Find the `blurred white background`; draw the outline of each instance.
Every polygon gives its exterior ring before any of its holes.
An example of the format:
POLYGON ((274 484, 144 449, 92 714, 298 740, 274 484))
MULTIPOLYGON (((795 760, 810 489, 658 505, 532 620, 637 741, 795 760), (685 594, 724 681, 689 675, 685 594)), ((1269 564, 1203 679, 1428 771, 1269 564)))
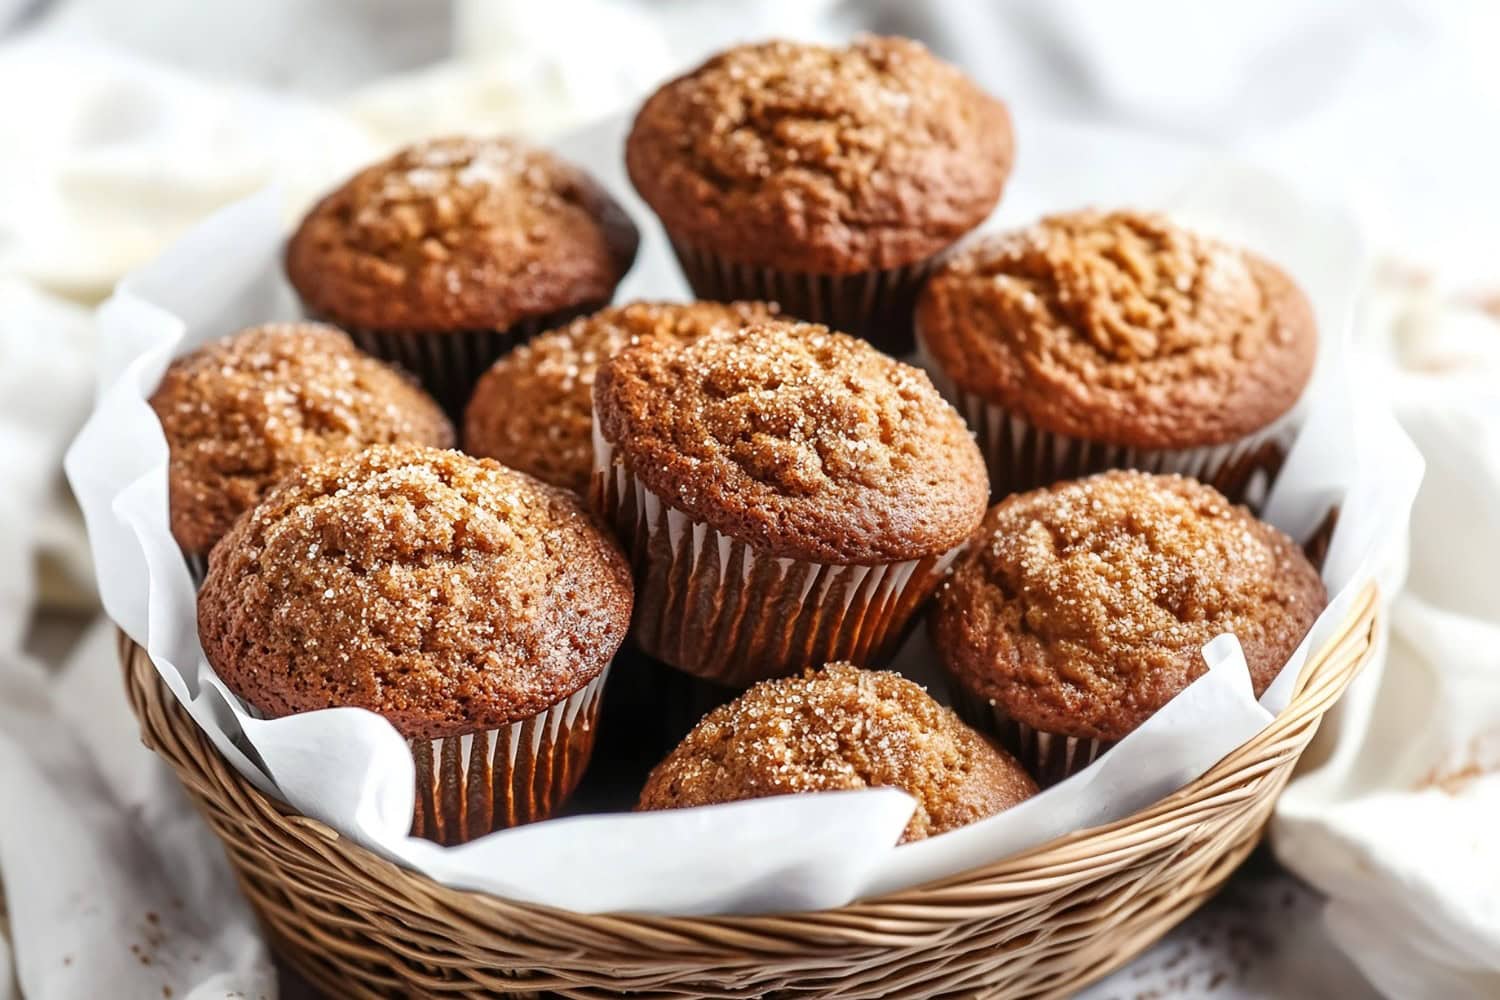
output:
POLYGON ((1500 536, 1500 192, 1500 4, 1489 0, 1260 0, 1256 3, 904 0, 550 0, 0 0, 0 448, 9 474, 0 498, 0 802, 51 791, 76 825, 54 830, 0 811, 0 869, 15 950, 0 937, 0 996, 73 997, 89 981, 134 997, 112 964, 88 969, 91 947, 175 892, 204 903, 172 929, 180 945, 206 957, 171 967, 177 997, 274 989, 266 952, 233 893, 204 891, 223 884, 216 854, 150 757, 61 745, 55 734, 82 719, 129 746, 105 625, 82 626, 93 611, 86 556, 57 471, 61 451, 88 407, 94 344, 88 311, 118 280, 212 210, 275 181, 287 192, 289 214, 380 151, 424 135, 458 131, 517 131, 544 140, 611 113, 629 112, 654 85, 728 43, 774 35, 838 41, 861 29, 917 36, 1013 105, 1021 118, 1038 114, 1170 135, 1270 166, 1312 193, 1349 204, 1377 256, 1360 331, 1372 368, 1368 391, 1388 394, 1432 469, 1418 505, 1411 586, 1396 604, 1391 674, 1394 729, 1339 734, 1343 755, 1365 761, 1358 781, 1303 802, 1282 835, 1283 857, 1323 891, 1315 894, 1264 858, 1203 916, 1091 996, 1500 997, 1500 851, 1485 850, 1500 819, 1500 749, 1420 767, 1477 773, 1452 793, 1417 789, 1393 754, 1410 732, 1443 725, 1423 698, 1461 666, 1473 676, 1461 695, 1500 730, 1500 536), (204 853, 189 886, 162 884, 159 843, 204 853), (92 900, 86 919, 59 900, 73 890, 92 900), (1435 635, 1467 637, 1443 650, 1435 635))

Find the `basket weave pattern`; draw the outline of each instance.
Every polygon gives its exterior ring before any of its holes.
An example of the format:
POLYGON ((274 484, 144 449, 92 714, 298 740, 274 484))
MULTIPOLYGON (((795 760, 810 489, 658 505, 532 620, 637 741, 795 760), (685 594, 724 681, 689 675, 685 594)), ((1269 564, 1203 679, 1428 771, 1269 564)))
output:
POLYGON ((1374 585, 1361 594, 1336 636, 1309 657, 1291 704, 1270 726, 1189 785, 1130 817, 1106 826, 1069 835, 993 865, 834 910, 771 916, 694 918, 579 914, 447 888, 386 861, 256 791, 223 760, 162 684, 141 648, 122 638, 126 686, 146 744, 168 760, 224 846, 242 887, 286 960, 332 997, 432 996, 473 998, 545 991, 568 997, 738 998, 763 996, 853 998, 1061 997, 1127 962, 1203 902, 1256 845, 1277 797, 1323 716, 1351 681, 1371 651, 1377 617, 1374 585))

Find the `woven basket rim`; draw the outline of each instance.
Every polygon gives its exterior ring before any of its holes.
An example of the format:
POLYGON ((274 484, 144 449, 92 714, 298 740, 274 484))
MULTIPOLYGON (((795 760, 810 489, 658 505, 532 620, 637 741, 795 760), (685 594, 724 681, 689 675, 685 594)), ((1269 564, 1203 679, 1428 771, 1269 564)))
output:
MULTIPOLYGON (((1339 628, 1322 646, 1310 652, 1298 676, 1291 701, 1264 729, 1214 764, 1204 774, 1144 808, 1110 823, 1075 831, 985 865, 829 909, 759 914, 681 916, 626 912, 588 913, 511 899, 483 891, 450 887, 379 855, 318 820, 302 815, 280 800, 261 792, 227 762, 169 691, 142 648, 121 631, 119 648, 132 709, 144 721, 143 699, 159 698, 179 724, 190 728, 193 767, 201 774, 228 775, 228 786, 261 816, 276 817, 340 851, 373 879, 400 884, 408 897, 419 896, 451 909, 501 911, 513 919, 525 918, 553 923, 586 919, 601 925, 628 925, 636 933, 648 931, 674 938, 679 945, 695 937, 695 929, 712 928, 717 935, 738 933, 763 946, 778 932, 878 945, 871 932, 884 922, 927 924, 921 911, 930 906, 995 900, 1003 895, 994 883, 1010 881, 1015 894, 1030 893, 1049 879, 1065 879, 1082 867, 1098 867, 1111 852, 1146 840, 1181 837, 1195 822, 1190 805, 1207 797, 1229 793, 1253 774, 1284 764, 1280 757, 1263 755, 1289 731, 1321 717, 1336 702, 1373 653, 1380 615, 1377 585, 1371 581, 1356 596, 1339 628)), ((148 738, 146 744, 161 755, 165 749, 148 738)))

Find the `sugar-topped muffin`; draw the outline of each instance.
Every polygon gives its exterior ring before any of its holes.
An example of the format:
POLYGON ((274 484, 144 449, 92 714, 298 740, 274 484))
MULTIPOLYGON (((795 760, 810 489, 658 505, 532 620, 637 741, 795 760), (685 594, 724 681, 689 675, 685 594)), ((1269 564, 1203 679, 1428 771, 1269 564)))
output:
MULTIPOLYGON (((931 635, 944 665, 978 716, 992 714, 1007 741, 1053 736, 1059 753, 1067 739, 1090 743, 1079 764, 1132 731, 1206 670, 1201 648, 1217 636, 1232 632, 1240 641, 1257 696, 1274 680, 1326 604, 1326 591, 1319 575, 1293 541, 1203 484, 1182 477, 1115 471, 1011 497, 991 509, 970 551, 940 592, 930 617, 931 635)), ((1040 775, 1048 772, 1022 742, 1017 749, 1040 775)))
POLYGON ((583 493, 587 490, 592 462, 591 423, 593 382, 599 366, 615 354, 648 338, 661 338, 679 344, 719 330, 731 329, 774 316, 775 306, 763 303, 636 303, 608 308, 543 334, 498 360, 480 380, 465 413, 464 446, 472 454, 491 457, 552 484, 583 493))
POLYGON ((1253 448, 1257 437, 1291 410, 1309 382, 1317 352, 1317 332, 1310 305, 1290 277, 1260 256, 1192 232, 1157 214, 1086 210, 1044 218, 1033 226, 980 241, 950 257, 925 285, 916 313, 919 336, 942 385, 981 433, 996 485, 1010 492, 1117 465, 1192 473, 1211 481, 1224 463, 1253 448), (1036 463, 1038 455, 1074 459, 1060 466, 1036 463), (1247 449, 1225 448, 1244 441, 1247 449))
POLYGON ((208 344, 170 364, 150 402, 161 423, 169 451, 169 493, 172 533, 189 557, 204 557, 240 514, 260 501, 268 489, 294 469, 324 456, 355 451, 371 445, 406 442, 447 448, 454 443, 453 429, 439 407, 409 376, 360 352, 343 332, 322 324, 292 323, 256 326, 208 344))
POLYGON ((585 172, 543 150, 506 138, 447 137, 412 145, 365 169, 320 201, 306 216, 287 245, 286 273, 309 313, 355 332, 364 348, 410 366, 452 412, 460 412, 474 381, 502 351, 567 317, 606 305, 634 259, 639 235, 622 209, 585 172))
POLYGON ((638 804, 644 810, 679 808, 796 793, 896 786, 916 799, 916 808, 901 841, 907 842, 941 834, 1000 812, 1037 793, 1035 782, 1011 756, 989 742, 901 675, 838 663, 798 676, 760 682, 731 703, 712 711, 650 775, 638 804))
POLYGON ((677 345, 653 340, 623 352, 602 366, 593 391, 597 429, 595 500, 610 517, 636 562, 640 597, 635 634, 648 652, 682 669, 731 684, 834 659, 884 654, 983 515, 987 491, 982 460, 961 418, 938 396, 924 373, 881 354, 860 340, 810 324, 771 320, 677 345))
POLYGON ((703 298, 772 298, 792 314, 862 335, 878 334, 877 342, 896 351, 909 337, 911 299, 927 261, 987 217, 999 199, 1013 160, 1013 132, 1006 107, 918 43, 906 39, 864 36, 838 48, 785 40, 733 47, 659 89, 640 109, 627 142, 626 163, 634 186, 663 222, 696 293, 703 298))
POLYGON ((344 705, 382 714, 411 742, 418 765, 420 827, 451 841, 545 814, 576 782, 588 753, 601 678, 628 627, 633 596, 628 568, 619 551, 573 495, 487 460, 417 446, 388 446, 305 465, 267 495, 214 549, 198 604, 199 635, 209 662, 232 692, 270 718, 344 705), (441 741, 465 737, 479 740, 477 752, 502 776, 462 793, 470 773, 442 754, 441 741), (509 800, 510 788, 535 788, 505 776, 550 764, 560 754, 571 764, 542 775, 560 786, 545 795, 509 800), (528 737, 523 751, 510 732, 519 725, 528 737))

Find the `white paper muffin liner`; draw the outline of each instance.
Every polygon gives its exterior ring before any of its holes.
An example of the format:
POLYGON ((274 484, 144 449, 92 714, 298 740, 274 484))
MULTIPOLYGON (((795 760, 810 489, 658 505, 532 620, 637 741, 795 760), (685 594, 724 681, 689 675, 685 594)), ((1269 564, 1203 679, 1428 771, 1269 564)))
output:
MULTIPOLYGON (((416 795, 411 834, 447 845, 462 843, 498 830, 549 818, 575 789, 588 764, 597 733, 602 697, 610 670, 608 666, 597 677, 571 695, 531 717, 495 729, 440 738, 407 740, 416 770, 416 795)), ((247 714, 264 719, 265 714, 240 698, 247 714)))
POLYGON ((632 560, 637 593, 631 634, 643 652, 685 672, 735 688, 836 660, 847 660, 862 666, 879 666, 894 652, 916 610, 934 592, 963 547, 920 559, 876 565, 837 565, 766 555, 663 502, 631 472, 600 433, 595 420, 592 502, 611 524, 632 560))
POLYGON ((1072 737, 1040 731, 1011 717, 990 701, 976 697, 954 682, 952 686, 954 707, 962 719, 975 728, 990 734, 1023 765, 1038 783, 1045 788, 1081 771, 1114 745, 1112 741, 1072 737))
POLYGON ((909 354, 913 344, 912 323, 917 295, 933 263, 931 258, 900 268, 866 271, 843 275, 792 271, 739 263, 673 240, 672 247, 683 273, 698 298, 717 301, 759 300, 776 302, 787 316, 824 324, 832 329, 862 337, 884 352, 898 356, 909 354))
POLYGON ((918 363, 928 372, 937 390, 964 416, 984 456, 991 482, 991 498, 995 499, 1112 469, 1131 469, 1160 474, 1179 474, 1211 485, 1235 503, 1243 503, 1258 512, 1280 472, 1303 421, 1298 408, 1259 431, 1225 444, 1179 449, 1149 449, 1110 444, 1043 430, 991 401, 958 387, 928 353, 917 331, 918 363))

